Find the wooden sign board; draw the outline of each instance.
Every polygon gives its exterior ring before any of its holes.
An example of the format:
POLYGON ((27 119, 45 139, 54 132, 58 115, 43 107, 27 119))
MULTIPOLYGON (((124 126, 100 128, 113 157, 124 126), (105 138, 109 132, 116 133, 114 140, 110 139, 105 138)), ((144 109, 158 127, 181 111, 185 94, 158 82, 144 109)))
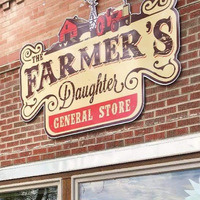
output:
POLYGON ((71 18, 67 18, 64 22, 58 34, 58 42, 52 45, 49 49, 45 49, 43 43, 39 42, 34 45, 28 44, 21 49, 21 89, 22 107, 21 114, 23 119, 28 122, 34 118, 40 110, 44 106, 45 126, 46 132, 50 137, 55 138, 79 133, 130 122, 136 119, 142 112, 145 102, 145 91, 144 78, 149 79, 160 85, 165 85, 173 83, 180 74, 180 66, 177 56, 179 49, 179 16, 175 8, 176 0, 144 0, 141 6, 141 12, 138 14, 131 13, 130 6, 126 1, 120 6, 116 8, 109 8, 103 13, 97 15, 96 9, 97 1, 89 1, 91 12, 89 20, 81 19, 77 17, 71 18))

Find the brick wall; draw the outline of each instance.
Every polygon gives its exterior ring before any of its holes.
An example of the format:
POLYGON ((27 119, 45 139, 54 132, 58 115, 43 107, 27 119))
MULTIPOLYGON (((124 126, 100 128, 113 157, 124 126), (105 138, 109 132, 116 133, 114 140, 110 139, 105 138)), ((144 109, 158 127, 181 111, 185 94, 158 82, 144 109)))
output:
MULTIPOLYGON (((49 139, 44 130, 43 117, 43 110, 31 123, 26 123, 21 120, 20 114, 21 102, 19 94, 19 74, 20 70, 19 53, 21 48, 28 43, 34 43, 38 41, 43 41, 47 48, 57 40, 57 35, 66 17, 70 17, 78 14, 79 16, 87 19, 89 15, 89 10, 88 5, 81 0, 26 0, 22 1, 10 1, 10 7, 6 10, 0 9, 0 51, 0 167, 15 165, 56 158, 120 147, 159 140, 189 134, 200 133, 200 0, 178 0, 177 7, 181 16, 181 48, 179 56, 182 67, 182 72, 179 79, 172 85, 168 86, 159 86, 148 80, 145 81, 146 87, 146 104, 140 117, 134 122, 122 125, 67 137, 59 139, 49 139)), ((123 2, 120 0, 99 0, 99 12, 104 11, 107 7, 112 6, 116 7, 123 2)), ((133 8, 132 12, 138 12, 141 0, 131 0, 130 2, 133 8)))

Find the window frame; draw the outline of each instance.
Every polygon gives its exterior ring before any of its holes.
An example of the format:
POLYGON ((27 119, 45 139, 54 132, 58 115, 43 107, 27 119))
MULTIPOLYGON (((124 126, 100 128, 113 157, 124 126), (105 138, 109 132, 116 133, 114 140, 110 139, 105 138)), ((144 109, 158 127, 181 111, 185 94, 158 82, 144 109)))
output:
POLYGON ((137 176, 154 174, 172 172, 184 170, 187 170, 200 168, 200 158, 196 158, 198 159, 189 159, 177 161, 168 162, 157 164, 146 165, 137 167, 126 168, 120 169, 101 172, 84 174, 82 175, 78 175, 72 176, 71 186, 72 190, 72 199, 70 200, 80 200, 79 197, 79 184, 89 182, 106 180, 118 178, 124 178, 132 176, 137 176))
POLYGON ((62 200, 62 182, 60 178, 58 179, 51 179, 39 181, 35 181, 29 182, 31 181, 20 183, 12 184, 1 186, 0 187, 0 194, 3 193, 14 192, 26 190, 32 189, 36 189, 50 187, 57 187, 57 194, 58 194, 57 198, 58 200, 62 200))

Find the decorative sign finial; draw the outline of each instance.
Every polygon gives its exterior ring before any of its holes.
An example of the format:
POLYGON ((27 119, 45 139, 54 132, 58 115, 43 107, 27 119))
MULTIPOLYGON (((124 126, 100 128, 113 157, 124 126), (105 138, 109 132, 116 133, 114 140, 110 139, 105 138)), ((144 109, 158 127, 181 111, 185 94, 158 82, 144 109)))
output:
POLYGON ((123 0, 125 6, 127 4, 127 0, 123 0))
POLYGON ((96 28, 96 22, 98 17, 97 15, 97 11, 96 6, 98 5, 97 0, 85 0, 85 3, 86 1, 89 5, 90 3, 90 6, 91 10, 89 19, 90 27, 90 31, 95 28, 96 28))

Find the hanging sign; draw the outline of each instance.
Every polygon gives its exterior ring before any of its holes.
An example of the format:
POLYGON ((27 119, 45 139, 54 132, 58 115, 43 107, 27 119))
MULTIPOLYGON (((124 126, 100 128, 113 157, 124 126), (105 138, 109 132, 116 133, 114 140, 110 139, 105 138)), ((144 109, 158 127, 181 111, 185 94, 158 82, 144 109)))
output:
POLYGON ((22 118, 26 121, 31 121, 44 106, 45 127, 46 131, 50 137, 58 137, 75 134, 92 130, 116 125, 133 121, 140 115, 143 109, 145 100, 145 89, 144 78, 149 79, 160 85, 165 85, 173 83, 177 78, 180 72, 180 65, 177 59, 177 55, 179 50, 179 16, 175 8, 176 0, 146 0, 142 3, 140 13, 131 13, 130 6, 125 0, 122 5, 116 8, 109 8, 104 12, 97 15, 96 8, 97 4, 96 0, 86 0, 90 4, 91 12, 88 20, 81 19, 76 16, 65 20, 58 34, 58 41, 46 50, 43 43, 39 42, 34 45, 28 44, 21 51, 21 88, 22 108, 21 112, 22 118))

